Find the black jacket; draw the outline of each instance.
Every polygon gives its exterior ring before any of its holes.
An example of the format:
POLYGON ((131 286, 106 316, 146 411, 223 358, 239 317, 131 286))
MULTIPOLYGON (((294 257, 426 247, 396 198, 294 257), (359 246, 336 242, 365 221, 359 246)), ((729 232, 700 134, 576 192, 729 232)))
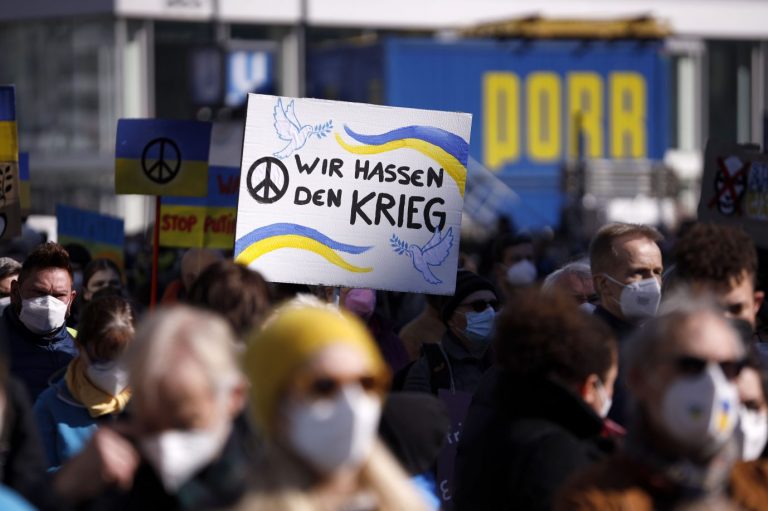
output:
POLYGON ((614 385, 613 402, 608 417, 612 420, 626 428, 629 421, 629 393, 626 384, 621 355, 625 342, 636 330, 635 326, 615 316, 600 305, 598 305, 594 311, 593 315, 603 321, 610 327, 617 339, 619 346, 619 370, 617 379, 614 385))
POLYGON ((608 448, 600 445, 602 422, 598 415, 577 396, 565 388, 548 380, 517 382, 502 370, 493 368, 485 376, 473 399, 464 427, 458 449, 454 479, 457 485, 454 492, 455 510, 495 511, 510 509, 522 511, 533 510, 549 510, 555 492, 569 475, 604 456, 608 448))

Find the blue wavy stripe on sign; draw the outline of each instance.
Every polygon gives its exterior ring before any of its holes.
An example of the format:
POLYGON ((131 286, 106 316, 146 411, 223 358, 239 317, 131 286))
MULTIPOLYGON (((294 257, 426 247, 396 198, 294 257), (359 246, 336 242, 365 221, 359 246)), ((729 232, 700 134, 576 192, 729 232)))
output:
POLYGON ((0 86, 0 121, 15 121, 16 117, 15 106, 15 87, 12 85, 8 85, 4 86, 0 86))
POLYGON ((354 139, 361 143, 372 145, 379 145, 396 140, 411 138, 422 140, 439 147, 456 158, 462 165, 466 166, 468 158, 468 152, 469 148, 468 143, 459 136, 455 134, 442 129, 428 126, 422 126, 414 125, 396 129, 379 135, 367 135, 359 134, 353 131, 347 125, 344 128, 347 134, 354 139))
POLYGON ((245 235, 236 241, 235 246, 235 253, 238 254, 253 244, 264 239, 275 236, 284 235, 297 235, 306 237, 322 243, 332 249, 352 254, 361 254, 373 247, 357 246, 340 243, 334 240, 314 229, 301 225, 289 223, 277 223, 258 228, 245 235))
POLYGON ((116 147, 115 152, 116 158, 135 159, 141 159, 144 148, 152 141, 158 138, 169 138, 177 144, 183 161, 208 161, 210 144, 211 128, 212 124, 207 122, 146 119, 120 119, 117 126, 116 147))

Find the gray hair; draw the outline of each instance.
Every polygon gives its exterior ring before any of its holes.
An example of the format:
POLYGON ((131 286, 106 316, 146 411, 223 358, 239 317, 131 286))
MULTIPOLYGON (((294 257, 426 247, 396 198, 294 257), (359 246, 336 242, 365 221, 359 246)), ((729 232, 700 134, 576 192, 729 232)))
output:
POLYGON ((8 257, 0 257, 0 280, 10 276, 17 275, 20 273, 22 266, 19 262, 12 258, 8 257))
MULTIPOLYGON (((714 299, 709 296, 698 297, 694 298, 686 289, 678 289, 670 297, 666 297, 660 308, 658 316, 644 325, 632 336, 627 341, 622 352, 622 359, 628 374, 635 370, 654 366, 658 360, 659 348, 678 336, 681 330, 692 317, 703 315, 711 315, 720 319, 725 327, 733 333, 734 339, 739 340, 739 336, 723 316, 714 299)), ((738 343, 739 348, 743 350, 743 343, 738 343)))
POLYGON ((544 293, 548 293, 553 292, 560 279, 572 274, 583 279, 591 279, 592 275, 590 265, 586 262, 581 260, 569 263, 549 274, 544 280, 541 288, 544 293))

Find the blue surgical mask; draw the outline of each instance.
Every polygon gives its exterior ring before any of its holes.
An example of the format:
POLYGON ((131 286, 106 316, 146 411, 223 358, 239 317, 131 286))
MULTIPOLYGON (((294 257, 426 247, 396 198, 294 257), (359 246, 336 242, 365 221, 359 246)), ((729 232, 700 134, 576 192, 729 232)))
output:
POLYGON ((486 343, 490 341, 493 331, 496 312, 493 308, 489 306, 483 312, 468 312, 465 314, 467 323, 465 334, 470 341, 477 343, 486 343))

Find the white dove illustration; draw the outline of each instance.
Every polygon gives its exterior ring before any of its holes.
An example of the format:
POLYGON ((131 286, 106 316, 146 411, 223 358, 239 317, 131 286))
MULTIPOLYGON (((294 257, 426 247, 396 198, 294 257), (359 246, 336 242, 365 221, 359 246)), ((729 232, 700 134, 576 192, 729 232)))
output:
POLYGON ((448 256, 453 244, 453 239, 452 228, 449 228, 445 235, 441 236, 440 230, 435 230, 431 239, 422 248, 414 244, 409 244, 406 251, 411 257, 414 268, 420 272, 426 281, 432 284, 439 284, 443 282, 431 272, 430 266, 438 266, 442 264, 448 256))
POLYGON ((274 154, 275 157, 283 159, 304 146, 311 135, 316 135, 323 138, 330 129, 330 121, 324 125, 314 127, 310 125, 302 125, 297 118, 294 109, 294 100, 290 101, 284 108, 280 97, 274 108, 274 127, 280 139, 289 142, 284 148, 274 154))

